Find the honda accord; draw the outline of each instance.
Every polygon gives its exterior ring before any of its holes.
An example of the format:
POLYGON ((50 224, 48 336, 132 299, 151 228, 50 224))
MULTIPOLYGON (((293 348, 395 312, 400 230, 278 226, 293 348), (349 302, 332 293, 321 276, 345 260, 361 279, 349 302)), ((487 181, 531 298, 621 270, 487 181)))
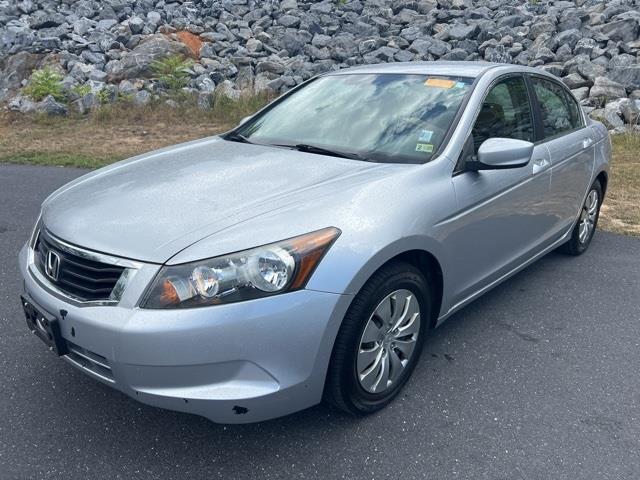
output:
POLYGON ((586 251, 594 235, 607 185, 611 146, 606 127, 587 118, 571 92, 551 74, 533 68, 485 63, 419 62, 356 67, 316 76, 288 92, 225 134, 151 152, 84 175, 53 193, 45 200, 31 238, 19 254, 24 284, 22 302, 29 329, 72 366, 144 403, 201 415, 221 423, 260 421, 304 409, 324 400, 355 416, 375 412, 389 403, 405 385, 419 359, 425 337, 457 310, 555 248, 576 256, 586 251))

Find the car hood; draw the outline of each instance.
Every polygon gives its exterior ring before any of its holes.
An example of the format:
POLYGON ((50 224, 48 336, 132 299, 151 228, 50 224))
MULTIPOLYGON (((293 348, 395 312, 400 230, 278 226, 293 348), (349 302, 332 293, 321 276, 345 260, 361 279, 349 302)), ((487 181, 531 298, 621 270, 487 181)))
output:
MULTIPOLYGON (((53 193, 43 204, 42 220, 47 230, 65 241, 93 250, 147 262, 163 263, 180 251, 205 237, 252 218, 297 202, 308 202, 319 196, 341 191, 351 185, 360 184, 370 176, 378 177, 390 166, 305 153, 280 148, 231 142, 214 137, 161 150, 112 165, 79 178, 53 193)), ((256 233, 256 246, 261 243, 256 233)))

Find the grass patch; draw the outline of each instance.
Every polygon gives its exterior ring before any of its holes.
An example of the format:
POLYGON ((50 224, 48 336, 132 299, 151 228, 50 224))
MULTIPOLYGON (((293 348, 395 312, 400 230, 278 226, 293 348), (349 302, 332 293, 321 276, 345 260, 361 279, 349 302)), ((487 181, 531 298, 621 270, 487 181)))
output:
POLYGON ((28 164, 35 165, 53 165, 65 167, 75 167, 92 169, 107 165, 121 159, 117 156, 98 156, 78 153, 66 152, 45 152, 31 151, 5 156, 0 156, 0 163, 28 164))
MULTIPOLYGON (((89 116, 71 116, 63 118, 51 118, 39 116, 30 117, 10 112, 0 113, 0 162, 11 163, 96 168, 148 151, 174 144, 217 134, 228 130, 237 124, 241 118, 251 114, 268 102, 269 97, 244 95, 237 101, 219 98, 215 100, 212 110, 200 110, 190 103, 176 109, 162 104, 153 104, 143 107, 134 106, 126 102, 103 106, 89 116)), ((601 214, 599 227, 605 230, 632 235, 640 235, 640 135, 621 135, 613 137, 613 156, 607 195, 601 214)))
POLYGON ((158 103, 140 107, 126 102, 104 105, 88 116, 73 115, 66 117, 27 116, 12 112, 0 112, 0 162, 96 168, 142 153, 178 143, 218 134, 231 129, 244 117, 253 113, 270 100, 266 95, 249 96, 245 94, 235 101, 221 98, 214 99, 213 109, 203 110, 188 102, 177 108, 158 103))
POLYGON ((613 155, 605 201, 602 207, 599 223, 600 228, 618 233, 633 235, 640 235, 640 135, 627 134, 612 137, 613 155))

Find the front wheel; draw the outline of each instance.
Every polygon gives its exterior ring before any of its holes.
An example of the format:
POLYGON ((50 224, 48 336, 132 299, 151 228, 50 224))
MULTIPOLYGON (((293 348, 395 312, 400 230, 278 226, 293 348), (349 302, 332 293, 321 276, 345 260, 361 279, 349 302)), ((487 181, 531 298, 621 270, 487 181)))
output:
POLYGON ((423 340, 429 326, 431 306, 428 284, 421 272, 410 264, 399 262, 384 267, 373 275, 354 299, 344 319, 336 340, 329 367, 325 389, 325 399, 338 408, 354 415, 364 415, 380 410, 394 398, 409 378, 420 356, 423 340))
POLYGON ((561 246, 560 250, 565 253, 572 255, 579 255, 585 252, 588 248, 595 233, 599 216, 600 208, 602 201, 602 188, 599 181, 596 180, 591 187, 587 195, 571 237, 568 242, 561 246))

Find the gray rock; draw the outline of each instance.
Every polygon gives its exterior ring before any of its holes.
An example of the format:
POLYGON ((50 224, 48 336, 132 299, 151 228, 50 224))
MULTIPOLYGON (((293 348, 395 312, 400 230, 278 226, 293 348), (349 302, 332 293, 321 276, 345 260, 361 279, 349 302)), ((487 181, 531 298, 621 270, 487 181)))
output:
POLYGON ((131 95, 135 94, 138 90, 138 89, 134 83, 128 80, 123 80, 118 84, 118 89, 119 93, 126 95, 131 95))
POLYGON ((160 34, 155 34, 149 36, 134 49, 131 52, 125 53, 120 61, 120 68, 108 72, 111 80, 116 80, 147 77, 153 74, 151 66, 154 61, 164 58, 170 55, 176 55, 189 56, 189 49, 183 44, 179 42, 171 40, 164 35, 160 34))
POLYGON ((257 39, 253 38, 252 38, 248 40, 247 41, 245 46, 248 52, 253 53, 259 52, 263 50, 263 45, 261 41, 257 39))
POLYGON ((282 16, 277 20, 278 24, 282 25, 285 27, 296 27, 300 25, 300 21, 301 21, 299 17, 292 15, 286 14, 282 16))
POLYGON ((611 40, 616 41, 629 42, 637 40, 638 30, 638 12, 631 10, 623 14, 618 15, 614 21, 595 27, 595 31, 601 33, 611 40))
POLYGON ((204 110, 209 110, 212 106, 212 94, 207 92, 202 92, 197 95, 196 103, 198 108, 204 110))
POLYGON ((571 91, 578 101, 586 100, 589 96, 589 87, 584 86, 586 87, 581 87, 573 89, 571 91))
POLYGON ((635 66, 619 67, 614 68, 607 74, 610 79, 621 84, 629 91, 640 89, 640 65, 633 65, 635 66))
POLYGON ((461 40, 465 39, 474 38, 477 34, 479 30, 478 25, 455 25, 447 31, 449 38, 456 40, 461 40))
POLYGON ((546 21, 539 21, 541 22, 536 22, 530 27, 528 37, 529 39, 534 40, 544 33, 555 33, 556 29, 554 24, 550 22, 546 21))
POLYGON ((570 29, 560 32, 555 38, 555 42, 559 45, 566 45, 573 49, 582 37, 582 35, 578 29, 570 29))
POLYGON ((228 80, 225 80, 216 88, 215 92, 216 96, 221 96, 225 98, 233 100, 237 100, 240 98, 241 94, 239 90, 237 90, 232 82, 228 80))
POLYGON ((280 3, 280 7, 283 11, 292 10, 296 10, 298 9, 298 5, 297 0, 281 0, 280 3))
POLYGON ((588 86, 593 83, 588 80, 584 79, 580 74, 576 73, 572 73, 562 78, 563 83, 570 89, 576 89, 582 87, 588 86))
POLYGON ((605 125, 609 128, 614 128, 619 127, 624 125, 624 122, 622 118, 622 114, 619 101, 612 101, 614 102, 609 102, 605 105, 603 117, 605 125))
POLYGON ((21 95, 17 95, 8 102, 8 106, 9 110, 19 112, 24 114, 33 113, 36 111, 36 103, 32 101, 28 98, 21 95))
POLYGON ((0 97, 3 96, 7 97, 11 94, 16 93, 22 85, 22 81, 28 78, 34 70, 40 68, 44 62, 45 56, 41 54, 35 54, 23 51, 4 58, 0 57, 0 97))
POLYGON ((147 13, 146 17, 147 23, 153 26, 154 28, 161 24, 162 18, 160 13, 156 11, 151 11, 147 13))
POLYGON ((81 55, 81 58, 87 62, 93 64, 106 64, 106 57, 104 54, 90 51, 91 50, 84 50, 81 55))
POLYGON ((141 90, 137 92, 136 92, 133 98, 133 103, 138 106, 141 106, 146 105, 150 102, 152 97, 151 93, 146 90, 141 90))
POLYGON ((105 31, 110 29, 119 23, 114 19, 104 19, 97 22, 96 29, 105 31))
POLYGON ((435 9, 438 7, 438 1, 436 0, 418 0, 417 5, 417 11, 422 14, 426 14, 435 9))
POLYGON ((441 60, 454 61, 459 61, 464 60, 467 58, 468 54, 465 50, 457 48, 453 49, 449 52, 441 57, 441 60))
POLYGON ((640 100, 625 98, 617 101, 619 109, 626 124, 637 124, 640 116, 640 100))
POLYGON ((281 40, 282 47, 288 51, 291 56, 295 56, 302 51, 306 43, 311 42, 312 36, 309 32, 305 31, 296 31, 288 30, 283 36, 281 40))
POLYGON ((284 65, 281 64, 274 61, 265 60, 260 62, 256 66, 256 73, 268 72, 278 74, 284 74, 284 65))
POLYGON ((205 75, 202 75, 196 79, 196 85, 199 91, 204 93, 211 94, 213 93, 216 87, 215 83, 212 79, 205 75))
MULTIPOLYGON (((143 19, 137 16, 134 16, 129 19, 128 24, 130 30, 132 34, 137 34, 142 33, 143 29, 144 29, 145 23, 143 19)), ((152 13, 154 12, 149 12, 152 13)))
POLYGON ((512 57, 508 49, 503 45, 497 45, 494 47, 490 47, 485 50, 484 55, 484 59, 489 62, 504 63, 511 63, 512 57))
POLYGON ((590 91, 590 97, 594 98, 615 99, 627 96, 624 86, 605 77, 597 77, 594 82, 594 84, 590 91))
POLYGON ((60 13, 53 12, 41 10, 38 10, 33 14, 29 16, 29 26, 33 29, 39 29, 55 27, 62 25, 65 21, 65 17, 60 13))
POLYGON ((41 101, 35 104, 35 110, 36 112, 45 114, 49 116, 62 116, 67 115, 68 111, 67 107, 63 104, 55 100, 53 96, 49 95, 41 101))
POLYGON ((96 69, 93 69, 89 74, 88 78, 92 81, 101 82, 103 83, 107 81, 107 75, 104 71, 96 69))
POLYGON ((72 106, 74 110, 81 114, 86 114, 100 105, 100 103, 95 93, 89 93, 72 102, 72 106))
POLYGON ((594 50, 597 46, 597 42, 591 38, 582 38, 577 41, 573 47, 573 51, 575 55, 581 54, 585 54, 590 56, 594 50))
POLYGON ((594 81, 598 77, 604 76, 606 72, 606 68, 600 65, 590 62, 581 62, 583 63, 578 63, 576 68, 578 73, 585 78, 594 81))

